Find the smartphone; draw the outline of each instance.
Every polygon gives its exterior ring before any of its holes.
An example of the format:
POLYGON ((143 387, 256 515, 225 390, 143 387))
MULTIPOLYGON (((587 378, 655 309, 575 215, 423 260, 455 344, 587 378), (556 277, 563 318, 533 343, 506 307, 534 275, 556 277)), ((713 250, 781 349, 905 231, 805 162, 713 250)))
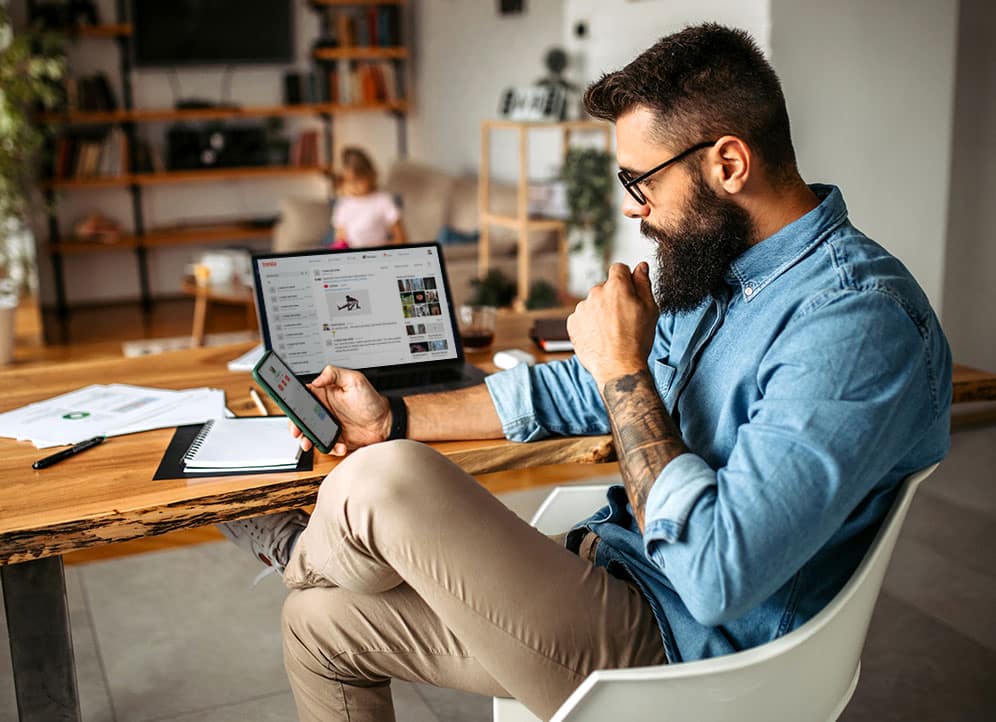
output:
POLYGON ((338 439, 341 431, 340 423, 321 402, 316 395, 297 379, 286 363, 274 351, 270 350, 265 352, 252 371, 253 378, 316 447, 322 452, 328 454, 338 439))

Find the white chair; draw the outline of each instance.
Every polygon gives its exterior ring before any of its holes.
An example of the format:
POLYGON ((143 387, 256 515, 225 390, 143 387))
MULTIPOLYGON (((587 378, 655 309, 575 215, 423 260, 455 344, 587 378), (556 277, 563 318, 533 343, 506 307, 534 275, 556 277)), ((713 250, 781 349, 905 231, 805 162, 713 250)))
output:
MULTIPOLYGON (((551 722, 612 722, 659 720, 671 722, 744 722, 819 721, 835 720, 842 714, 856 687, 860 671, 860 655, 882 581, 901 527, 919 483, 935 470, 935 465, 908 477, 866 556, 845 586, 819 614, 791 633, 759 647, 726 656, 680 664, 593 672, 558 709, 551 722)), ((599 507, 604 501, 605 486, 577 486, 556 488, 534 516, 533 525, 548 535, 561 532, 599 507)), ((515 700, 495 698, 493 708, 494 722, 537 722, 537 718, 515 700)))

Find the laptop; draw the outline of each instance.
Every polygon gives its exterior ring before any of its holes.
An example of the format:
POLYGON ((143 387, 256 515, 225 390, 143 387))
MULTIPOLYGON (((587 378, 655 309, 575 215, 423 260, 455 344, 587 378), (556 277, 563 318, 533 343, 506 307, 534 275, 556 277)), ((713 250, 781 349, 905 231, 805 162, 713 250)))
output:
POLYGON ((258 316, 263 346, 278 353, 302 382, 311 382, 327 364, 362 371, 379 391, 398 395, 443 391, 482 383, 485 373, 465 361, 441 249, 437 242, 333 251, 322 249, 290 253, 254 255, 252 260, 258 316))

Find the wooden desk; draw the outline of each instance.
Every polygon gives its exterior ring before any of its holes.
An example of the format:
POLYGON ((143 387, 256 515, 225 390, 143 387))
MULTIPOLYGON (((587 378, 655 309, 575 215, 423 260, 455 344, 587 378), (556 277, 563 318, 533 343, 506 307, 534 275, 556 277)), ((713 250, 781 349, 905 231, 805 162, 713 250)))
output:
MULTIPOLYGON (((152 481, 152 476, 174 431, 170 429, 114 438, 76 458, 39 472, 31 470, 31 462, 46 454, 25 443, 0 438, 0 566, 21 720, 79 720, 79 715, 61 554, 74 550, 312 504, 320 482, 337 461, 318 455, 314 471, 198 480, 152 481)), ((0 411, 5 411, 92 383, 121 382, 175 389, 208 386, 225 389, 230 406, 240 414, 251 412, 249 374, 228 372, 225 363, 249 348, 251 343, 134 358, 72 363, 0 371, 0 411)), ((600 436, 515 444, 500 440, 444 443, 433 445, 472 474, 552 464, 608 461, 614 458, 610 437, 600 436)), ((533 316, 551 315, 551 311, 521 314, 499 313, 496 345, 487 351, 468 354, 468 359, 491 371, 490 354, 503 348, 520 347, 535 353, 540 360, 554 358, 532 349, 525 338, 533 316)), ((996 375, 957 366, 954 381, 955 401, 992 399, 996 390, 996 375)))
MULTIPOLYGON (((80 718, 61 555, 69 551, 313 504, 320 482, 338 461, 318 454, 313 472, 154 481, 152 477, 173 433, 171 428, 109 439, 105 444, 43 471, 32 471, 31 462, 47 454, 28 443, 0 438, 0 564, 19 711, 22 720, 76 720, 80 718)), ((208 386, 225 389, 229 405, 239 414, 250 414, 249 374, 226 371, 226 362, 252 347, 250 343, 133 358, 85 362, 0 371, 0 413, 94 383, 117 382, 174 389, 208 386)), ((600 436, 515 444, 501 439, 433 444, 437 449, 472 474, 551 464, 612 460, 611 437, 600 436)), ((502 315, 497 332, 510 342, 468 357, 488 369, 493 350, 521 345, 530 324, 529 316, 502 315)))

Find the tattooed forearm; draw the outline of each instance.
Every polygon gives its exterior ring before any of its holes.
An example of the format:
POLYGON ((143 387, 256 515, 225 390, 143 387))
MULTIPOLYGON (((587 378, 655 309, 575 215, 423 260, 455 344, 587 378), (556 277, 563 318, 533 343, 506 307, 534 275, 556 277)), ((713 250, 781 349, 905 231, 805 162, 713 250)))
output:
POLYGON ((675 424, 666 411, 655 387, 649 371, 644 370, 614 379, 605 384, 603 394, 610 421, 624 484, 639 527, 644 530, 646 501, 652 486, 658 475, 671 460, 688 451, 675 424))

